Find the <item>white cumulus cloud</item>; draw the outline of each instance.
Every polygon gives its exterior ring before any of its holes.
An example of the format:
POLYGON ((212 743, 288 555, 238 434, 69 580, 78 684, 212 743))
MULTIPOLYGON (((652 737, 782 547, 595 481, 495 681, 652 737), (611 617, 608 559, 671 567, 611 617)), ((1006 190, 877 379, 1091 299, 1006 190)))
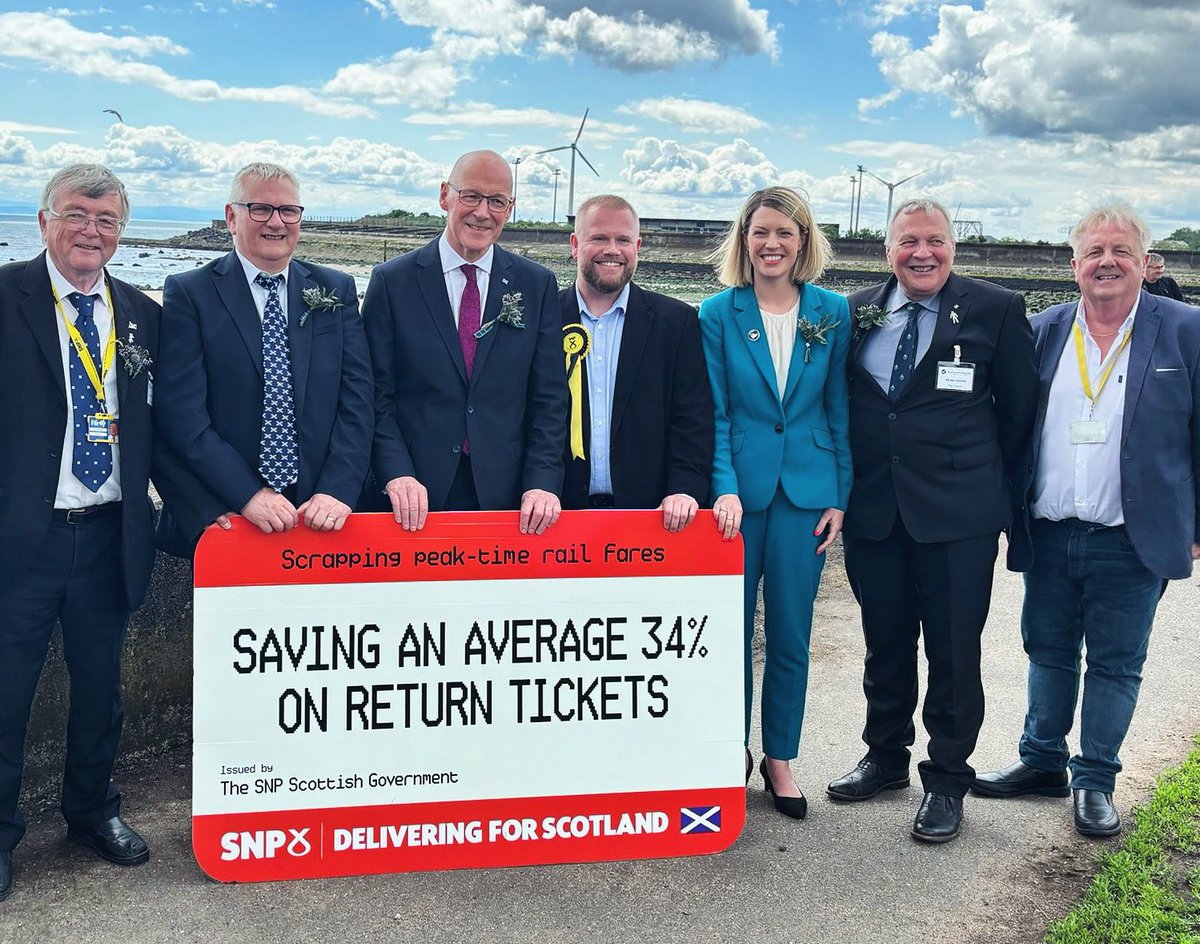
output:
POLYGON ((676 125, 683 131, 717 134, 734 134, 757 130, 764 127, 766 123, 741 109, 720 103, 667 96, 653 99, 645 99, 620 107, 617 111, 676 125))

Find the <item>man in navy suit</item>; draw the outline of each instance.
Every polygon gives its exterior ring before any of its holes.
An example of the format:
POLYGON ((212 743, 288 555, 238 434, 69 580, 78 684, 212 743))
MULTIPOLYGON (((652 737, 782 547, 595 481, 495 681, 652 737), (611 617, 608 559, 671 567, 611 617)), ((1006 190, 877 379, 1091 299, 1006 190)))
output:
POLYGON ((154 410, 165 453, 192 471, 198 481, 161 490, 165 510, 159 533, 165 547, 190 552, 203 529, 215 521, 228 528, 227 514, 238 512, 266 533, 290 530, 301 521, 315 530, 340 530, 360 496, 368 469, 373 418, 371 372, 353 278, 337 271, 293 259, 303 209, 295 176, 279 165, 253 162, 236 173, 225 212, 235 251, 199 269, 166 279, 159 376, 171 379, 162 386, 154 410))
POLYGON ((546 269, 495 245, 513 208, 512 179, 507 161, 493 151, 474 151, 460 157, 440 190, 440 204, 447 214, 445 232, 422 248, 375 267, 364 302, 364 317, 374 370, 376 413, 373 468, 397 522, 410 531, 424 527, 427 511, 519 509, 521 532, 541 533, 559 517, 563 470, 562 454, 568 407, 563 342, 555 277, 546 269))
POLYGON ((1118 753, 1134 712, 1155 609, 1168 580, 1187 578, 1200 552, 1200 445, 1196 425, 1200 410, 1200 310, 1145 292, 1140 284, 1150 238, 1148 226, 1127 207, 1119 204, 1094 209, 1072 230, 1073 268, 1081 300, 1052 307, 1033 317, 1040 393, 1030 451, 1017 485, 1023 515, 1010 539, 1009 567, 1026 573, 1021 635, 1029 658, 1027 715, 1015 765, 977 777, 972 790, 987 797, 1064 796, 1073 792, 1075 828, 1086 836, 1112 836, 1122 828, 1111 798, 1121 764, 1118 753), (1087 644, 1078 754, 1069 755, 1066 737, 1072 727, 1080 681, 1081 649, 1087 644))
POLYGON ((12 890, 12 855, 25 830, 18 808, 26 728, 54 624, 60 623, 71 690, 61 810, 68 824, 68 837, 118 865, 137 865, 149 859, 148 844, 120 818, 121 795, 110 779, 122 727, 121 659, 128 614, 143 602, 154 558, 153 513, 147 490, 151 461, 151 376, 158 347, 159 307, 135 288, 104 273, 130 214, 125 186, 106 167, 77 163, 55 174, 43 190, 38 220, 47 251, 30 261, 0 267, 0 393, 12 412, 0 442, 0 757, 0 901, 12 890))
POLYGON ((869 750, 854 770, 830 783, 826 791, 836 800, 854 802, 907 786, 918 691, 918 637, 922 637, 929 670, 922 716, 929 738, 929 758, 919 764, 925 795, 911 829, 915 839, 933 843, 950 841, 959 833, 963 799, 975 776, 969 763, 984 716, 980 639, 988 613, 999 533, 1011 524, 1012 504, 1009 482, 1024 452, 1031 425, 1036 394, 1032 336, 1021 296, 993 284, 953 274, 954 238, 946 208, 929 199, 902 203, 890 223, 886 247, 894 278, 850 296, 850 310, 858 329, 849 354, 850 438, 854 479, 843 528, 846 572, 860 608, 867 647, 864 675, 867 713, 863 736, 869 750))
POLYGON ((638 217, 631 204, 617 195, 601 195, 585 201, 578 209, 570 249, 577 262, 577 281, 559 294, 564 330, 586 331, 587 347, 578 364, 577 403, 573 399, 571 429, 568 437, 563 505, 568 508, 661 509, 665 529, 679 532, 693 520, 700 504, 708 501, 714 444, 714 410, 695 308, 682 302, 641 288, 631 281, 637 268, 640 241, 638 217))

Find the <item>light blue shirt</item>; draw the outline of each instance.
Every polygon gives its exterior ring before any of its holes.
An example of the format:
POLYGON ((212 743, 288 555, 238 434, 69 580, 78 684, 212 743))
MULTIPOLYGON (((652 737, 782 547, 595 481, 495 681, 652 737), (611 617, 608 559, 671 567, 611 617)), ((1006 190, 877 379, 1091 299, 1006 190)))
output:
POLYGON ((627 283, 611 308, 599 315, 590 312, 576 285, 575 289, 582 323, 590 335, 591 345, 587 360, 589 408, 591 426, 590 437, 590 471, 589 494, 611 494, 613 490, 610 468, 612 405, 624 319, 630 291, 627 283))
MULTIPOLYGON (((889 296, 887 306, 888 316, 884 323, 868 332, 859 351, 859 363, 877 382, 883 391, 887 391, 890 385, 893 365, 899 340, 908 319, 908 313, 900 310, 910 301, 897 286, 889 296)), ((929 350, 936 325, 941 292, 931 298, 918 302, 923 310, 918 316, 918 332, 916 358, 917 365, 929 350)))

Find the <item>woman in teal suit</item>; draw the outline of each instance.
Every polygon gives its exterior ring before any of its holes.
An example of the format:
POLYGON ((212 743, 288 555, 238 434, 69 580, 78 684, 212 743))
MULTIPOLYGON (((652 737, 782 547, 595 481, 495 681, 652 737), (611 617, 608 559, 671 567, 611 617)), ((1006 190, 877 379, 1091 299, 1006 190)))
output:
MULTIPOLYGON (((766 650, 762 695, 762 777, 778 811, 800 820, 808 806, 792 775, 789 761, 797 756, 806 695, 812 613, 827 548, 840 532, 852 478, 849 448, 846 361, 851 331, 846 298, 811 284, 830 262, 831 250, 806 201, 791 188, 771 187, 751 194, 715 256, 721 281, 731 287, 701 303, 699 318, 716 411, 716 449, 713 468, 714 519, 727 541, 742 533, 745 551, 745 726, 748 746, 753 688, 752 640, 759 581, 763 580, 766 650)), ((753 763, 747 747, 747 781, 753 763)))

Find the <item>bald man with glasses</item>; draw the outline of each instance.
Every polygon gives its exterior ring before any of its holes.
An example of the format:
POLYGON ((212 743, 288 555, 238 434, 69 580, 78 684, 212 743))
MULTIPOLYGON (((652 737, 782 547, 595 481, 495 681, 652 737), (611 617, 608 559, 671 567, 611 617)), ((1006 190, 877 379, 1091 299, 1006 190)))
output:
POLYGON ((447 214, 445 232, 425 246, 375 267, 364 301, 364 316, 374 370, 376 403, 373 472, 395 521, 408 531, 423 528, 428 511, 520 509, 520 530, 540 534, 559 518, 568 400, 557 284, 551 271, 495 245, 514 206, 512 177, 506 160, 493 151, 474 151, 461 156, 440 188, 440 204, 447 214))
POLYGON ((300 524, 319 531, 340 530, 357 503, 367 477, 373 421, 372 379, 354 280, 342 272, 294 259, 303 211, 296 177, 279 165, 255 162, 237 171, 225 213, 235 250, 199 269, 166 279, 159 375, 163 376, 154 407, 164 453, 197 476, 188 486, 160 489, 165 504, 158 535, 163 549, 188 557, 203 530, 213 522, 228 528, 228 514, 239 513, 265 533, 288 531, 300 524))

